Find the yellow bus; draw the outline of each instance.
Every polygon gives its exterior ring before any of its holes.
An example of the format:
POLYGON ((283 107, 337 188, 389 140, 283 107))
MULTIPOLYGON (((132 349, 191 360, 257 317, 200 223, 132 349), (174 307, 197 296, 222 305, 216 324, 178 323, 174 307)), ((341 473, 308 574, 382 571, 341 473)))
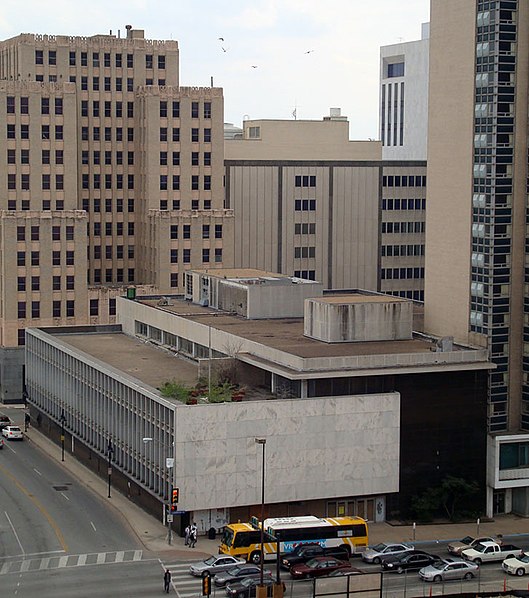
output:
MULTIPOLYGON (((324 547, 344 547, 351 555, 364 551, 368 544, 368 530, 367 523, 363 518, 349 516, 343 517, 321 518, 310 516, 266 519, 264 523, 264 540, 263 551, 265 560, 272 560, 276 558, 277 552, 277 539, 280 543, 279 548, 279 553, 288 553, 301 544, 318 544, 324 547)), ((249 523, 237 523, 226 525, 219 548, 220 553, 227 554, 245 559, 250 562, 259 563, 261 559, 261 530, 260 523, 257 518, 253 518, 249 523)))

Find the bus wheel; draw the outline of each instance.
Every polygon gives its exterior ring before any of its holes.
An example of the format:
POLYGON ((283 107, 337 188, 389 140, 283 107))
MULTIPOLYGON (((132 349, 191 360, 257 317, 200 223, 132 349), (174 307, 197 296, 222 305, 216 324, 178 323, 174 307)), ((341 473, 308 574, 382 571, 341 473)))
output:
POLYGON ((260 564, 261 560, 261 553, 260 551, 256 551, 252 553, 251 553, 249 561, 255 564, 260 564))

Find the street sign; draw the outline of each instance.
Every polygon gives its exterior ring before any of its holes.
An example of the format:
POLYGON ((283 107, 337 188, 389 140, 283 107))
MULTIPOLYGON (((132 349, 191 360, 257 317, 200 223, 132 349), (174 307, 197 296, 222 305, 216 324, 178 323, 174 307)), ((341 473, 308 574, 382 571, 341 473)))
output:
POLYGON ((166 467, 167 469, 171 469, 174 465, 174 458, 168 458, 170 457, 166 458, 166 467))
POLYGON ((180 511, 173 511, 173 515, 183 515, 187 512, 184 510, 180 511))
POLYGON ((169 514, 171 513, 167 514, 166 518, 168 523, 172 523, 173 521, 173 514, 169 514))

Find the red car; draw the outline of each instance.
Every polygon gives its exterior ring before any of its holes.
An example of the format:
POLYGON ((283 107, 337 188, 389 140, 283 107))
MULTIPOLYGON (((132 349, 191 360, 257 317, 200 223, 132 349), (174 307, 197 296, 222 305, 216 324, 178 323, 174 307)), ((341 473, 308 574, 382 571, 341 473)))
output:
POLYGON ((331 557, 320 556, 312 559, 305 563, 299 563, 292 566, 290 570, 290 574, 292 578, 304 578, 324 576, 338 570, 348 570, 353 569, 348 562, 331 557))

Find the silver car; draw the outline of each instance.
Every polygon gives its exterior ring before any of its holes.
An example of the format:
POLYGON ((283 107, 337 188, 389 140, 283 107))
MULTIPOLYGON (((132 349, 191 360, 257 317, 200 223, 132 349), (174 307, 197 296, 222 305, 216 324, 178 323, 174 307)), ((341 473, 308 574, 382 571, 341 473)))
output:
MULTIPOLYGON (((260 566, 248 563, 247 564, 239 565, 232 567, 226 571, 218 573, 215 577, 214 582, 217 587, 223 587, 230 583, 232 583, 240 581, 246 577, 251 576, 256 576, 260 575, 260 566)), ((271 572, 267 570, 263 570, 265 575, 270 576, 271 572)))
POLYGON ((423 581, 432 582, 466 579, 473 579, 477 574, 479 567, 474 563, 460 559, 452 559, 448 558, 423 568, 419 572, 419 576, 423 581))
POLYGON ((398 543, 380 543, 367 549, 362 555, 362 560, 368 563, 380 564, 385 557, 390 556, 400 555, 410 551, 414 550, 414 546, 408 544, 398 543))
POLYGON ((195 563, 189 567, 189 573, 195 576, 200 577, 207 573, 213 576, 214 575, 219 572, 228 570, 237 565, 241 565, 246 563, 245 560, 226 555, 215 555, 217 556, 212 556, 202 562, 195 563))

